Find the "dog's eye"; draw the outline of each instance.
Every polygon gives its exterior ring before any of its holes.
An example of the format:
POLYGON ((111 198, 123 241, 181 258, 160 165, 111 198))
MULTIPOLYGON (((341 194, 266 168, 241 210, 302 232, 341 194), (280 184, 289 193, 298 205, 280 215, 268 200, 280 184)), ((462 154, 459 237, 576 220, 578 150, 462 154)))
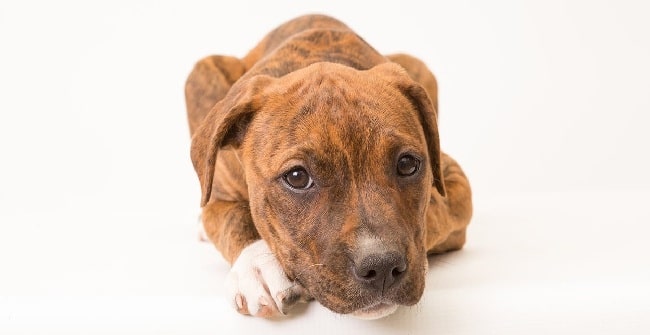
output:
POLYGON ((298 190, 304 190, 308 189, 313 186, 313 181, 311 177, 307 171, 302 167, 294 167, 283 175, 283 179, 286 184, 292 188, 298 190))
POLYGON ((399 176, 410 176, 415 174, 419 170, 420 166, 420 160, 409 154, 401 156, 398 160, 397 165, 397 172, 399 176))

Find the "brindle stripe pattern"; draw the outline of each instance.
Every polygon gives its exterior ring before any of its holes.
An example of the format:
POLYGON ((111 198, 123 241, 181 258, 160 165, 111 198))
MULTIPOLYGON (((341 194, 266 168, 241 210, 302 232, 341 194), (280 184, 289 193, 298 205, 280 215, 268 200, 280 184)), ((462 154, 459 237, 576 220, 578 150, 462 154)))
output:
POLYGON ((427 255, 461 248, 465 241, 465 231, 472 214, 471 190, 464 172, 453 159, 440 151, 437 124, 437 84, 434 76, 421 60, 403 54, 384 57, 341 22, 325 16, 314 15, 297 18, 275 29, 242 59, 220 56, 207 57, 197 63, 186 84, 186 99, 192 142, 191 155, 202 189, 202 219, 209 238, 229 262, 234 262, 243 248, 260 238, 264 238, 289 277, 295 279, 325 306, 339 313, 352 313, 384 299, 402 305, 414 305, 424 290, 427 255), (360 236, 369 236, 402 253, 408 264, 402 280, 388 291, 376 292, 354 279, 353 269, 360 236), (305 191, 290 190, 282 181, 282 174, 296 165, 304 167, 314 179, 314 187, 305 191), (406 179, 395 173, 398 157, 405 152, 421 158, 421 171, 406 179))

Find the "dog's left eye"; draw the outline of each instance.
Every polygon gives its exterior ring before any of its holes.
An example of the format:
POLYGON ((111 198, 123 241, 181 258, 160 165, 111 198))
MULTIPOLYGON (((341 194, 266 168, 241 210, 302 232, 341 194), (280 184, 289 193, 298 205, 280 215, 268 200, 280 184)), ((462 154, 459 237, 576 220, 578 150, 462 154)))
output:
POLYGON ((284 181, 287 185, 293 189, 298 190, 306 190, 313 186, 314 183, 313 180, 307 171, 302 167, 294 167, 286 173, 282 177, 284 181))
POLYGON ((401 156, 398 160, 397 165, 397 171, 398 175, 404 177, 413 175, 419 170, 420 166, 420 160, 409 154, 401 156))

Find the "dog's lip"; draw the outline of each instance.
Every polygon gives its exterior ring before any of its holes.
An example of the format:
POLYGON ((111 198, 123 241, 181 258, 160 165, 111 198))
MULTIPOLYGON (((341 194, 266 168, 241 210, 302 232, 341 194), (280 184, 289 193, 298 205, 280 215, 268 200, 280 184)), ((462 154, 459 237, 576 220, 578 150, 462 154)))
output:
POLYGON ((389 315, 396 311, 398 305, 393 303, 381 302, 371 306, 360 309, 351 313, 351 315, 357 318, 367 320, 372 320, 381 318, 389 315))

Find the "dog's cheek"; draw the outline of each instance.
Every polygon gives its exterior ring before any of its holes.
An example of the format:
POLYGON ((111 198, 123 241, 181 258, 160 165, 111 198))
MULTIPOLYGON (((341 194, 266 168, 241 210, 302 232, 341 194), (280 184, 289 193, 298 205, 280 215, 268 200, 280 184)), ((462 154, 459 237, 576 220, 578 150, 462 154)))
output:
POLYGON ((306 207, 306 204, 284 190, 271 185, 263 190, 255 191, 258 200, 250 203, 255 225, 262 238, 266 240, 289 276, 292 277, 309 263, 315 250, 317 250, 314 239, 308 237, 311 232, 310 226, 315 226, 309 223, 313 210, 306 207))
MULTIPOLYGON (((414 273, 411 277, 408 282, 403 285, 401 290, 395 291, 392 298, 397 303, 401 305, 410 306, 417 304, 421 298, 424 292, 425 284, 425 276, 423 270, 415 271, 419 273, 414 273)), ((422 265, 420 268, 421 269, 425 268, 422 265)))
POLYGON ((410 189, 404 190, 401 193, 399 211, 404 214, 403 221, 406 226, 402 227, 405 231, 409 233, 406 235, 412 237, 414 242, 418 249, 424 249, 424 228, 426 215, 430 199, 430 188, 432 187, 423 182, 417 185, 413 185, 410 189))
POLYGON ((407 284, 402 286, 405 291, 396 293, 394 299, 401 304, 406 305, 412 305, 417 303, 420 299, 424 291, 426 276, 428 265, 425 241, 425 225, 426 215, 430 198, 430 185, 424 183, 402 194, 409 194, 402 199, 400 212, 405 214, 403 231, 408 232, 405 236, 406 250, 411 264, 411 268, 407 284))
POLYGON ((286 230, 290 232, 291 240, 286 244, 292 247, 287 249, 287 259, 291 269, 289 273, 303 285, 315 299, 328 308, 339 313, 349 313, 361 307, 365 302, 349 298, 352 292, 358 292, 358 287, 350 279, 350 268, 349 259, 345 253, 350 247, 341 231, 342 222, 336 218, 337 209, 332 208, 326 194, 321 194, 321 196, 309 203, 309 210, 303 212, 297 217, 292 216, 285 212, 285 220, 286 230))
POLYGON ((288 266, 287 258, 288 252, 291 247, 289 244, 290 240, 287 233, 284 229, 277 214, 277 210, 273 205, 274 194, 269 194, 263 190, 257 190, 254 186, 250 188, 251 195, 250 208, 254 224, 261 237, 268 243, 270 248, 274 253, 287 273, 287 264, 288 266))

